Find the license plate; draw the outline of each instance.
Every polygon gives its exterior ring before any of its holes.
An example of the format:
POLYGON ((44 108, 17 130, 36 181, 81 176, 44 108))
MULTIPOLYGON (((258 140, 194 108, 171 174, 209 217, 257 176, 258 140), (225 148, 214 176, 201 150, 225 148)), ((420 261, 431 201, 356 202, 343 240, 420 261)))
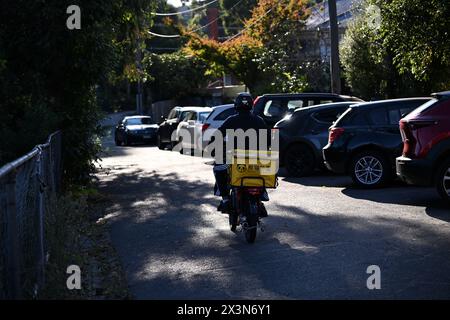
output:
POLYGON ((143 135, 144 139, 150 139, 151 137, 151 135, 144 135, 144 137, 143 135))

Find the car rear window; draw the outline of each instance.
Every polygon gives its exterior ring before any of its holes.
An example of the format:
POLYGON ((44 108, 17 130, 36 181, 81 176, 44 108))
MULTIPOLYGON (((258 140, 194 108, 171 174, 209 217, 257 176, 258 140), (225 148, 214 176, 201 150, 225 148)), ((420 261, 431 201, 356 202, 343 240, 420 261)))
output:
POLYGON ((189 116, 190 112, 191 111, 184 111, 180 113, 179 117, 180 121, 182 121, 186 120, 187 116, 189 116))
POLYGON ((304 104, 304 101, 302 100, 289 100, 287 106, 289 110, 294 110, 300 108, 302 108, 304 104))
POLYGON ((411 115, 417 115, 421 114, 430 109, 436 104, 437 104, 438 100, 436 99, 432 99, 427 102, 419 106, 418 108, 411 112, 411 115))
POLYGON ((313 117, 316 121, 327 124, 331 124, 338 119, 345 109, 345 107, 341 108, 336 108, 325 110, 320 111, 313 114, 313 117))
POLYGON ((388 125, 389 122, 387 117, 387 113, 385 108, 376 108, 378 109, 371 110, 369 113, 369 118, 370 120, 373 125, 388 125))
POLYGON ((168 119, 173 119, 177 117, 177 113, 178 113, 176 109, 172 109, 169 114, 167 118, 168 119))
POLYGON ((227 109, 218 114, 214 119, 214 121, 223 121, 225 120, 232 115, 234 115, 236 112, 234 108, 230 108, 228 109, 227 109))
POLYGON ((364 111, 360 110, 357 109, 359 108, 351 108, 351 107, 347 109, 337 121, 336 124, 339 126, 362 126, 369 125, 369 123, 364 111))
POLYGON ((282 100, 268 100, 265 105, 264 108, 264 112, 263 112, 266 117, 278 117, 282 116, 286 113, 287 109, 287 107, 286 103, 282 100))
POLYGON ((326 104, 335 102, 335 100, 327 99, 325 100, 320 100, 314 102, 317 104, 326 104))
POLYGON ((206 122, 205 121, 208 117, 210 113, 211 112, 202 112, 200 113, 199 114, 199 121, 202 123, 206 122))

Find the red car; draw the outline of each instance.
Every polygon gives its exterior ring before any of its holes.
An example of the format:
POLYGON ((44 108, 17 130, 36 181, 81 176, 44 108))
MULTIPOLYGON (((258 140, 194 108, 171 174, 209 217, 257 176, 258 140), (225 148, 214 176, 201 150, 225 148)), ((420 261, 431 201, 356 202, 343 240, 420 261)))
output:
POLYGON ((416 109, 405 117, 400 120, 400 130, 404 144, 402 156, 396 159, 396 165, 397 175, 403 180, 410 184, 423 185, 435 185, 439 193, 444 199, 450 203, 450 91, 438 93, 432 95, 434 99, 416 109))

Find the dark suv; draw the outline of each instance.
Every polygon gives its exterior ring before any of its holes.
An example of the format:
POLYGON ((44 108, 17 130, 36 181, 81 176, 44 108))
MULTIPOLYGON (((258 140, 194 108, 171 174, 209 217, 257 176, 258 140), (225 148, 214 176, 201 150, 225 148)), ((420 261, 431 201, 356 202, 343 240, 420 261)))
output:
POLYGON ((167 146, 171 147, 175 142, 171 140, 173 132, 177 129, 178 125, 183 118, 187 115, 187 113, 199 107, 174 107, 168 114, 167 118, 162 118, 162 122, 160 123, 157 135, 157 145, 159 149, 163 149, 167 146))
POLYGON ((450 203, 450 91, 431 95, 435 98, 412 112, 400 121, 400 128, 403 140, 403 155, 397 159, 396 163, 397 171, 397 175, 403 180, 411 184, 424 185, 435 185, 440 195, 450 203))
POLYGON ((329 140, 323 151, 324 162, 327 168, 337 173, 349 173, 356 184, 362 187, 378 187, 389 181, 395 174, 395 158, 401 154, 403 145, 398 123, 402 117, 430 100, 430 98, 409 98, 405 99, 386 100, 359 104, 351 107, 345 112, 329 130, 329 140))
POLYGON ((276 123, 282 119, 288 114, 299 108, 303 108, 315 105, 337 102, 351 101, 362 102, 359 98, 328 93, 302 93, 298 94, 266 94, 255 99, 253 113, 263 118, 269 127, 273 127, 276 123))
POLYGON ((323 168, 322 153, 322 148, 327 144, 328 138, 328 128, 347 110, 350 105, 355 104, 355 102, 339 102, 314 106, 300 109, 287 116, 276 124, 274 128, 279 130, 280 152, 280 162, 281 166, 285 166, 289 176, 300 177, 310 175, 316 168, 323 168))

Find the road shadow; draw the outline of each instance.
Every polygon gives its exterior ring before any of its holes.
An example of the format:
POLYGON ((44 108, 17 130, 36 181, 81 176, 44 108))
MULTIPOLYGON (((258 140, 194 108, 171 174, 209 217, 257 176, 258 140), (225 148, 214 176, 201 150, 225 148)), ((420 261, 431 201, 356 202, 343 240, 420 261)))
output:
POLYGON ((427 215, 435 219, 438 219, 446 222, 450 222, 450 209, 448 205, 448 204, 441 200, 441 202, 437 205, 435 205, 427 207, 425 211, 426 211, 427 215))
MULTIPOLYGON (((156 144, 155 142, 147 143, 134 143, 128 146, 116 146, 114 139, 114 128, 108 127, 103 128, 104 131, 101 143, 102 149, 99 155, 100 159, 106 158, 117 157, 125 156, 130 153, 133 148, 157 148, 156 144)), ((101 166, 101 161, 100 164, 101 166)))
POLYGON ((350 217, 338 212, 334 215, 322 216, 309 212, 298 206, 287 206, 268 203, 269 216, 266 220, 267 231, 258 234, 256 243, 252 246, 246 243, 242 234, 234 234, 229 231, 227 217, 214 210, 218 200, 212 196, 212 185, 208 182, 182 178, 176 173, 160 174, 156 171, 148 172, 134 170, 121 173, 120 171, 101 179, 99 190, 110 198, 110 203, 105 213, 105 219, 109 223, 113 242, 118 251, 127 274, 131 291, 135 298, 146 299, 340 299, 361 298, 366 299, 389 298, 450 298, 450 239, 432 228, 417 223, 364 217, 350 217), (375 291, 368 290, 366 286, 366 268, 373 264, 379 265, 383 271, 383 290, 375 291), (408 230, 409 234, 403 235, 398 233, 399 227, 408 230))
POLYGON ((280 168, 278 176, 284 181, 291 183, 300 184, 300 185, 316 187, 329 187, 340 188, 347 187, 352 185, 352 179, 348 176, 338 175, 334 173, 327 171, 321 171, 319 170, 315 172, 310 176, 297 178, 288 176, 287 172, 284 168, 280 168))
POLYGON ((352 198, 367 200, 380 203, 395 204, 399 205, 423 207, 426 207, 426 213, 431 217, 449 222, 450 218, 450 209, 447 203, 441 199, 434 188, 418 187, 405 184, 401 182, 398 182, 393 185, 384 188, 374 189, 368 189, 346 188, 342 190, 342 193, 352 198))

